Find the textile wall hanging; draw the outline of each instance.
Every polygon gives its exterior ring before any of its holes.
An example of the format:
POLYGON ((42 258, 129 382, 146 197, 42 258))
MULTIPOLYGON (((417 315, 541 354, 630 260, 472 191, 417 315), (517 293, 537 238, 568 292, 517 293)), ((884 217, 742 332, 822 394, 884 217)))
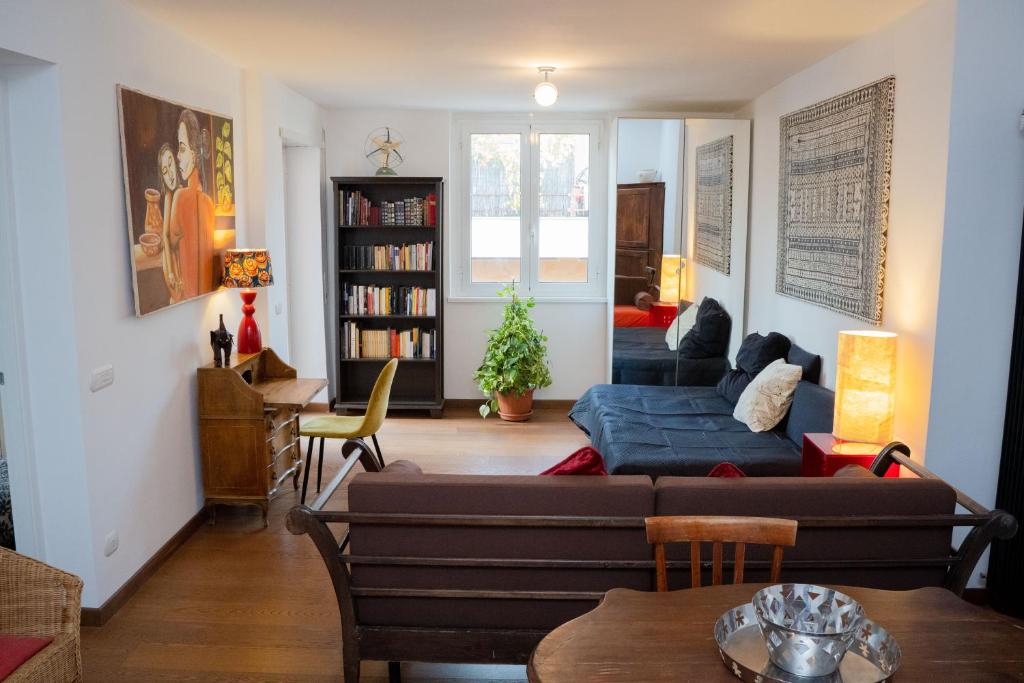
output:
POLYGON ((776 291, 877 325, 882 321, 883 290, 889 203, 894 111, 895 77, 889 77, 780 118, 780 154, 779 221, 776 291))
POLYGON ((119 86, 117 92, 120 121, 122 158, 136 313, 141 316, 218 290, 223 272, 223 251, 235 247, 235 200, 233 119, 119 86))
POLYGON ((733 178, 733 137, 732 135, 696 147, 696 160, 695 222, 696 226, 695 251, 694 258, 699 263, 729 275, 731 265, 732 200, 733 178))

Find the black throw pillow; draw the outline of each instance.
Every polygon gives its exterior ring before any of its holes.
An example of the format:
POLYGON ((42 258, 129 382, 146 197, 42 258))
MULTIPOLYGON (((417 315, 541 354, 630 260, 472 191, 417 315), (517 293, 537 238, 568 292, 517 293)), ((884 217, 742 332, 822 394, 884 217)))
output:
POLYGON ((753 377, 741 369, 733 369, 724 375, 716 387, 718 394, 734 405, 737 403, 742 393, 753 379, 753 377))
POLYGON ((683 357, 693 359, 724 357, 727 350, 731 325, 731 320, 728 314, 717 301, 709 297, 705 297, 699 307, 694 326, 688 331, 679 343, 679 354, 683 357))
POLYGON ((731 403, 735 405, 748 385, 763 369, 776 360, 786 358, 790 350, 791 343, 787 337, 776 332, 772 332, 765 336, 755 332, 748 335, 743 341, 737 355, 737 368, 726 374, 717 386, 717 392, 731 403))
POLYGON ((791 346, 790 340, 780 333, 772 332, 765 336, 755 332, 747 336, 743 341, 737 355, 737 367, 755 376, 775 360, 786 358, 791 346))

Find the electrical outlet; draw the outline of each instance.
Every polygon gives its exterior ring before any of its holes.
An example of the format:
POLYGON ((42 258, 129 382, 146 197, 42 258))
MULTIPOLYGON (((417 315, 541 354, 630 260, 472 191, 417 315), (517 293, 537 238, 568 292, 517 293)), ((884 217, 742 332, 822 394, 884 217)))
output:
POLYGON ((90 381, 90 390, 94 393, 113 384, 114 380, 114 369, 110 364, 98 367, 92 370, 90 381))
POLYGON ((119 539, 118 532, 115 530, 109 533, 106 537, 104 547, 104 553, 106 557, 110 557, 115 552, 116 552, 119 546, 119 539))

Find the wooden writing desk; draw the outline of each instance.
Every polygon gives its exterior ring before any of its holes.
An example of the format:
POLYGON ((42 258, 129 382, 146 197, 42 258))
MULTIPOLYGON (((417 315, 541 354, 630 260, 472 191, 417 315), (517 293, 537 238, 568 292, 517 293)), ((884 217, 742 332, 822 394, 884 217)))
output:
POLYGON ((290 476, 296 489, 302 468, 301 450, 299 446, 299 413, 326 385, 326 379, 297 379, 295 369, 287 365, 268 347, 258 353, 233 356, 229 367, 217 368, 211 364, 198 369, 200 440, 205 503, 209 507, 217 504, 254 505, 261 507, 265 527, 270 501, 290 476))

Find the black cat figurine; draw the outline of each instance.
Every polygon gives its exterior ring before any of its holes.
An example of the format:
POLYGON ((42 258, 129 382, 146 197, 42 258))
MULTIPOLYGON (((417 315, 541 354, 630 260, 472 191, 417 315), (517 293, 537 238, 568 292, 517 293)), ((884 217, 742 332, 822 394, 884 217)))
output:
POLYGON ((227 330, 224 324, 223 317, 223 313, 219 317, 220 323, 218 329, 210 332, 211 345, 214 353, 214 367, 224 367, 229 365, 232 346, 233 344, 233 337, 227 330))

